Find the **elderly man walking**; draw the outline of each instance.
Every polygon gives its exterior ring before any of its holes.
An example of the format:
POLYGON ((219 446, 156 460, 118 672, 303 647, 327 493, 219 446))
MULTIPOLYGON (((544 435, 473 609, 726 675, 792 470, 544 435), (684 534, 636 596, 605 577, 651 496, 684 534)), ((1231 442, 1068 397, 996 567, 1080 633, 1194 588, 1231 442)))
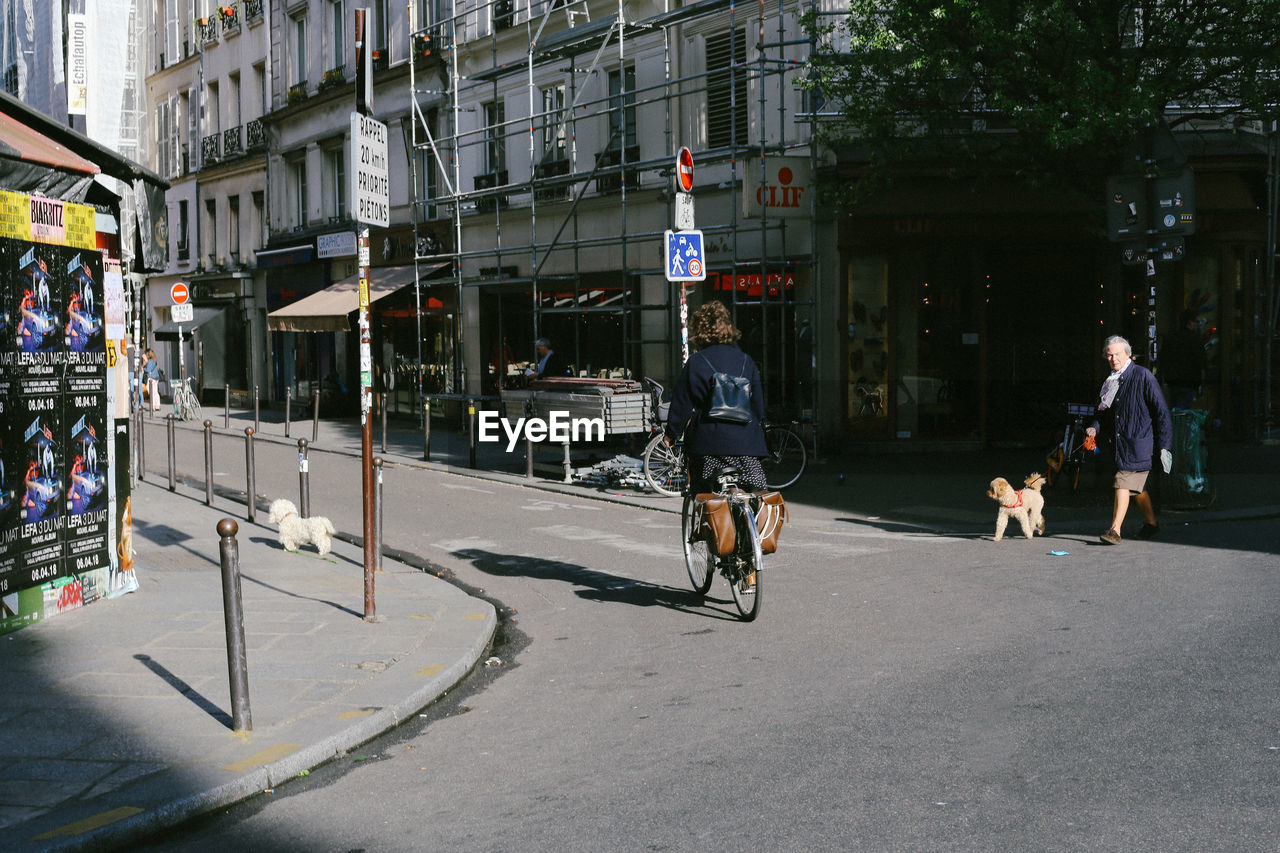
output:
POLYGON ((1112 336, 1106 340, 1104 355, 1112 371, 1102 385, 1096 419, 1085 431, 1088 436, 1096 436, 1101 429, 1113 443, 1116 468, 1113 518, 1110 527, 1099 537, 1104 544, 1117 545, 1121 543, 1121 530, 1131 497, 1143 515, 1145 523, 1136 536, 1140 539, 1150 539, 1158 534, 1159 526, 1146 485, 1152 466, 1155 450, 1159 449, 1162 468, 1168 474, 1172 465, 1172 423, 1169 410, 1157 381, 1151 372, 1132 361, 1131 346, 1124 337, 1112 336))

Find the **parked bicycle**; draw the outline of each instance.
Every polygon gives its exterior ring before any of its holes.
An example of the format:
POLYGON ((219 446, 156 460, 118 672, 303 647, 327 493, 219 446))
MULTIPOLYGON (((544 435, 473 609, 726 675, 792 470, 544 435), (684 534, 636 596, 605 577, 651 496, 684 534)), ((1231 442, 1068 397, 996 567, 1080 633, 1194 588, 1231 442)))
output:
POLYGON ((717 489, 712 498, 726 501, 732 522, 734 541, 732 551, 722 556, 712 545, 704 528, 703 514, 709 511, 706 501, 701 501, 693 494, 685 494, 681 517, 681 534, 686 568, 694 590, 703 595, 710 589, 715 572, 719 571, 730 585, 732 597, 741 618, 745 621, 754 621, 760 610, 763 555, 756 517, 757 497, 738 488, 738 470, 729 468, 722 471, 717 478, 717 489))
MULTIPOLYGON (((682 440, 668 445, 664 440, 663 428, 670 403, 662 401, 663 385, 650 377, 645 377, 644 381, 649 388, 652 399, 651 412, 651 425, 652 435, 643 453, 643 469, 647 484, 655 491, 670 498, 682 495, 688 480, 688 471, 682 440)), ((799 434, 791 427, 779 424, 766 424, 764 428, 768 454, 762 461, 768 488, 780 490, 789 487, 799 480, 807 466, 807 448, 799 434)))
POLYGON ((1081 470, 1083 466, 1086 449, 1085 419, 1095 416, 1094 406, 1087 404, 1068 404, 1066 409, 1069 420, 1065 426, 1059 443, 1052 447, 1046 457, 1046 483, 1051 486, 1060 478, 1069 485, 1073 492, 1078 490, 1081 470))
POLYGON ((202 408, 192 387, 193 377, 187 377, 175 385, 173 391, 173 404, 175 416, 184 421, 194 420, 198 422, 202 419, 202 408))

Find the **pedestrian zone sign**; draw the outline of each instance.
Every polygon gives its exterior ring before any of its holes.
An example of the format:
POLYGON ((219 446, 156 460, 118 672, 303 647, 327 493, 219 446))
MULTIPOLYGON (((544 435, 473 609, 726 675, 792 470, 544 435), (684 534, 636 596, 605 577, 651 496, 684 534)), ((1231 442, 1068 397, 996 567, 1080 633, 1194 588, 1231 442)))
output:
POLYGON ((665 272, 667 281, 702 281, 706 279, 705 257, 703 247, 703 233, 698 230, 675 231, 665 230, 666 259, 665 272))

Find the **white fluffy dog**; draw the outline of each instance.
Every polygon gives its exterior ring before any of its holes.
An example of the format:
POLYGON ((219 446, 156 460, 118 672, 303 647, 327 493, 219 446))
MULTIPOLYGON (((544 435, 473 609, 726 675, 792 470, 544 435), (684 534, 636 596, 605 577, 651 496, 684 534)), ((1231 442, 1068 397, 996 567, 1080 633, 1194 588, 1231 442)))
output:
POLYGON ((287 551, 297 551, 302 545, 314 544, 320 555, 327 555, 331 549, 331 536, 336 532, 329 519, 319 516, 304 518, 300 517, 294 504, 286 499, 277 499, 270 504, 268 521, 279 525, 279 541, 287 551))
POLYGON ((1024 489, 1015 490, 1005 478, 997 478, 991 481, 987 496, 1000 504, 993 541, 1001 541, 1010 518, 1016 518, 1020 524, 1026 539, 1032 539, 1033 529, 1043 536, 1045 531, 1045 519, 1043 513, 1045 501, 1040 491, 1044 481, 1044 477, 1036 472, 1026 477, 1024 489))

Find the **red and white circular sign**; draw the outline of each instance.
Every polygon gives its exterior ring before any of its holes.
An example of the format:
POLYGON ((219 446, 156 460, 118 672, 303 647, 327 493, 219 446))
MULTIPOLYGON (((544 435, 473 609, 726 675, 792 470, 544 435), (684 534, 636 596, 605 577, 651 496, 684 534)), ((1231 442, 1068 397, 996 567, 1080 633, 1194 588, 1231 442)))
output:
POLYGON ((171 294, 172 302, 179 305, 187 303, 190 296, 188 284, 181 282, 176 282, 171 289, 171 294))
POLYGON ((685 192, 691 192, 693 185, 693 175, 694 169, 691 151, 688 147, 681 147, 677 155, 676 183, 679 190, 685 192))

